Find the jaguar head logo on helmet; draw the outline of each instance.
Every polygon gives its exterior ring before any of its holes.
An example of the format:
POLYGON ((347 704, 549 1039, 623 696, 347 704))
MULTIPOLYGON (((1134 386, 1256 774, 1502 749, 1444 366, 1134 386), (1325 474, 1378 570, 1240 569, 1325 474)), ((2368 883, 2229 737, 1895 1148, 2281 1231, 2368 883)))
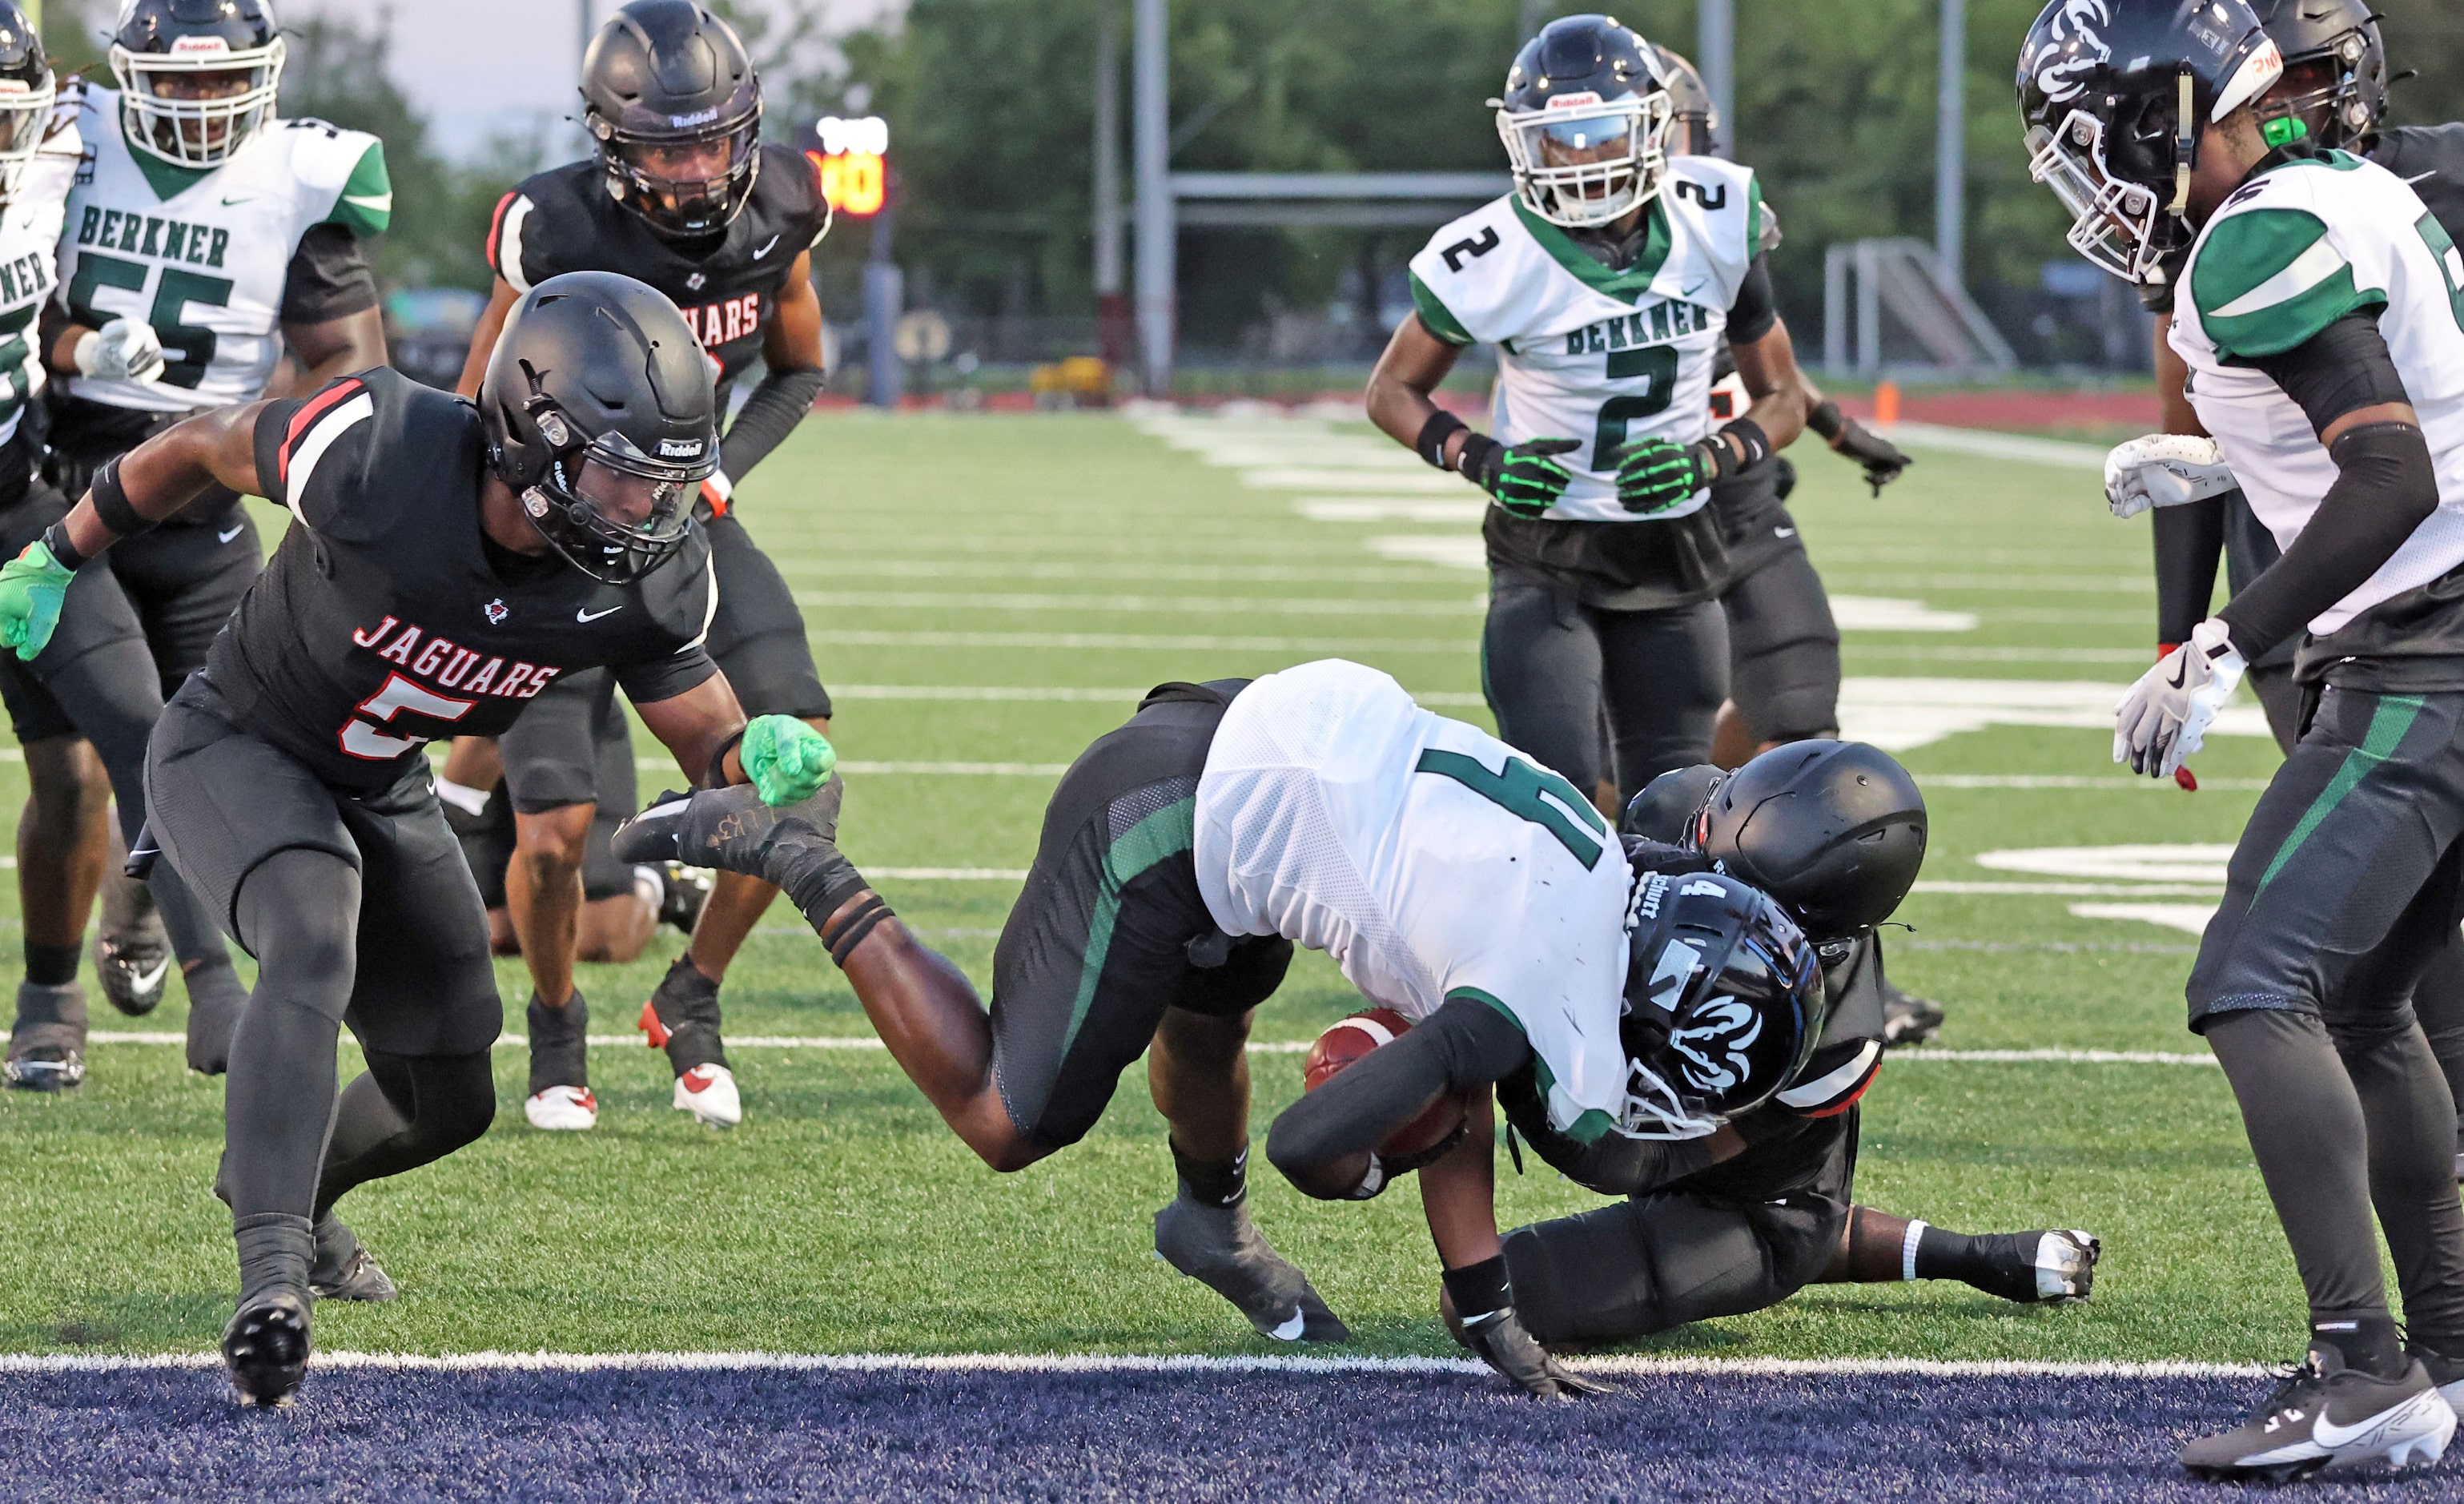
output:
POLYGON ((120 86, 123 131, 131 147, 181 167, 202 170, 227 162, 275 118, 286 48, 271 0, 124 0, 109 49, 109 63, 120 86))
POLYGON ((1501 98, 1490 101, 1512 168, 1518 197, 1530 212, 1560 227, 1580 228, 1612 224, 1651 201, 1661 189, 1675 110, 1660 56, 1639 33, 1609 16, 1571 16, 1551 23, 1518 53, 1501 98))

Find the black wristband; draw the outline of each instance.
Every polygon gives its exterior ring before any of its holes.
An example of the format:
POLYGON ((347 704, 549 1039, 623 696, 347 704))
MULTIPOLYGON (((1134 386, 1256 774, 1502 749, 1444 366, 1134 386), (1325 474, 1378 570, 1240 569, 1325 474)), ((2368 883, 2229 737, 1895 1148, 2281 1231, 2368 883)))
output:
POLYGON ((820 933, 835 963, 844 969, 853 952, 881 921, 894 917, 894 911, 875 893, 866 893, 848 913, 845 919, 833 924, 825 924, 820 933))
POLYGON ((1846 419, 1836 402, 1827 398, 1809 412, 1806 426, 1827 442, 1836 442, 1845 428, 1846 419))
POLYGON ((1441 1277, 1446 1292, 1451 1298, 1459 1319, 1469 1325, 1512 1306, 1507 1261, 1502 1253, 1482 1262, 1461 1268, 1444 1269, 1441 1277))
POLYGON ((89 496, 99 520, 117 538, 133 537, 149 531, 158 524, 137 512, 128 498, 119 476, 121 456, 116 456, 96 472, 90 484, 89 496))
POLYGON ((1487 490, 1492 467, 1501 467, 1506 447, 1487 435, 1474 431, 1466 436, 1459 452, 1455 469, 1466 478, 1487 490))
POLYGON ((1468 425, 1452 413, 1441 409, 1433 412, 1424 424, 1415 443, 1416 450, 1427 464, 1441 470, 1449 468, 1443 456, 1443 445, 1455 432, 1467 431, 1468 425))
POLYGON ((829 922, 849 900, 872 886, 836 846, 815 840, 794 855, 791 871, 775 874, 786 879, 780 885, 827 944, 835 932, 828 927, 829 922))
POLYGON ((715 789, 729 785, 722 769, 727 753, 739 747, 749 726, 749 721, 747 726, 739 728, 723 741, 712 756, 706 769, 703 787, 715 789))
POLYGON ((81 568, 88 557, 77 551, 68 538, 66 520, 62 519, 50 525, 41 536, 40 541, 46 549, 61 566, 73 572, 81 568))
POLYGON ((1768 435, 1761 426, 1749 418, 1740 417, 1723 425, 1718 432, 1735 440, 1735 449, 1743 451, 1743 458, 1723 474, 1734 474, 1760 462, 1770 456, 1772 451, 1768 435))

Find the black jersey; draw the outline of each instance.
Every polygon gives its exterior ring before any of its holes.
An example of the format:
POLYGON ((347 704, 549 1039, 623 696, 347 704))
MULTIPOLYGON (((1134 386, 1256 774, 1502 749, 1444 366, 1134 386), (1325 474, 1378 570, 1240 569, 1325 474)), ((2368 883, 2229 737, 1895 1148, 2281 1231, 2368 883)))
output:
POLYGON ((206 674, 247 728, 292 754, 333 785, 363 792, 391 785, 430 739, 503 733, 530 699, 563 674, 606 665, 637 704, 689 692, 717 672, 701 645, 717 600, 706 544, 696 529, 678 556, 629 586, 605 585, 550 556, 492 561, 479 516, 485 466, 481 419, 470 404, 383 367, 331 384, 306 400, 272 403, 254 431, 259 492, 288 507, 297 521, 212 648, 206 674))
POLYGON ((723 408, 731 384, 760 355, 762 335, 793 263, 826 231, 830 214, 813 162, 788 147, 765 144, 750 199, 723 233, 703 244, 664 238, 606 191, 606 173, 594 159, 572 163, 536 174, 506 194, 497 206, 487 247, 491 268, 518 293, 559 274, 587 270, 615 272, 645 282, 674 301, 719 367, 717 384, 723 408))

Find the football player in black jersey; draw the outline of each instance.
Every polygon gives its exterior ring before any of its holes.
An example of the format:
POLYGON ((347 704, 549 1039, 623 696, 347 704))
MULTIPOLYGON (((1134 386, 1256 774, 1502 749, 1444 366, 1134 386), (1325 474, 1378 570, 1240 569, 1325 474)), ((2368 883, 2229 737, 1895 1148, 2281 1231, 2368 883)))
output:
MULTIPOLYGON (((2285 73, 2261 102, 2288 137, 2365 155, 2407 180, 2451 235, 2464 244, 2464 122, 2431 126, 2387 126, 2390 71, 2379 20, 2365 0, 2258 0, 2253 7, 2285 56, 2285 73)), ((2152 511, 2160 659, 2209 613, 2220 556, 2232 593, 2237 593, 2277 559, 2279 549, 2236 487, 2152 511)), ((2457 1100, 2464 1101, 2464 936, 2435 954, 2414 993, 2415 1010, 2457 1100)), ((2141 289, 2143 301, 2156 314, 2154 350, 2165 433, 2205 438, 2205 431, 2183 390, 2188 369, 2168 341, 2174 280, 2171 276, 2141 289)), ((2293 644, 2287 643, 2250 665, 2247 677, 2281 747, 2289 752, 2299 737, 2302 695, 2293 678, 2293 644)), ((2464 1140, 2455 1157, 2455 1175, 2464 1182, 2464 1140)))
POLYGON ((237 1389, 250 1403, 278 1403, 299 1383, 308 1351, 311 1294, 389 1299, 393 1289, 331 1208, 351 1186, 429 1162, 484 1134, 495 1109, 488 1052, 502 1025, 480 899, 435 796, 423 744, 460 731, 499 734, 548 686, 570 673, 609 669, 654 735, 712 784, 750 782, 771 803, 810 796, 835 761, 824 738, 792 717, 746 718, 705 647, 716 600, 707 548, 692 520, 692 495, 717 464, 716 405, 702 350, 675 308, 651 289, 607 273, 582 273, 542 282, 515 308, 474 407, 382 367, 332 384, 308 399, 261 402, 187 420, 99 470, 88 497, 0 572, 0 645, 37 653, 77 572, 121 539, 143 535, 216 484, 281 501, 297 521, 213 646, 209 664, 166 706, 148 751, 146 818, 163 854, 260 963, 259 981, 232 1042, 220 1193, 233 1209, 242 1294, 221 1345, 237 1389), (335 1040, 348 1022, 368 1069, 336 1098, 335 1040))
MULTIPOLYGON (((830 709, 790 586, 731 510, 733 488, 799 424, 824 387, 822 316, 807 254, 831 223, 813 164, 791 148, 760 144, 761 94, 754 68, 734 30, 693 0, 632 0, 603 27, 583 59, 582 92, 597 155, 528 178, 499 204, 489 240, 495 297, 477 327, 459 389, 476 391, 506 311, 535 282, 583 268, 620 272, 660 290, 680 308, 714 363, 723 410, 732 386, 759 360, 766 372, 725 434, 718 470, 703 484, 698 507, 721 592, 708 645, 751 713, 795 715, 826 731, 830 709)), ((623 735, 623 722, 593 708, 606 686, 583 679, 550 693, 497 744, 517 829, 506 884, 509 910, 536 987, 529 1119, 539 1128, 589 1128, 597 1116, 585 1071, 586 1005, 573 984, 576 924, 600 802, 630 813, 631 789, 601 787, 592 738, 623 735)), ((740 1099, 720 1041, 719 986, 729 964, 776 892, 756 880, 721 875, 681 957, 642 1009, 639 1024, 669 1054, 676 1078, 672 1105, 715 1127, 740 1120, 740 1099)), ((496 779, 495 760, 465 741, 448 764, 449 795, 470 808, 496 779)))

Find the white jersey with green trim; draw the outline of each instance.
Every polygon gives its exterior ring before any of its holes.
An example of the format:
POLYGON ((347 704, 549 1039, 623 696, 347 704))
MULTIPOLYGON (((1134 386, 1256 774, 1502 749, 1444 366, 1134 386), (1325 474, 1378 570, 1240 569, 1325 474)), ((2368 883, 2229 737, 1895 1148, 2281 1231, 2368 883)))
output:
POLYGON ((1733 301, 1764 239, 1762 196, 1752 170, 1713 157, 1677 157, 1650 206, 1645 248, 1626 269, 1615 272, 1586 253, 1563 229, 1531 213, 1511 194, 1442 227, 1409 265, 1416 306, 1424 327, 1448 343, 1495 343, 1500 366, 1492 403, 1491 434, 1505 444, 1548 437, 1577 439, 1584 448, 1562 458, 1573 480, 1546 517, 1561 520, 1644 521, 1681 518, 1707 504, 1707 489, 1655 514, 1629 513, 1617 499, 1617 453, 1630 439, 1657 435, 1686 445, 1706 436, 1713 369, 1733 301))
POLYGON ((304 233, 320 223, 337 223, 363 237, 382 232, 389 219, 392 194, 380 140, 308 119, 270 122, 218 167, 201 171, 177 167, 131 148, 123 133, 117 92, 73 84, 62 99, 76 101, 88 160, 71 193, 58 253, 62 301, 72 321, 94 328, 121 316, 152 323, 166 352, 165 372, 153 384, 70 378, 70 395, 118 407, 158 411, 196 410, 254 400, 272 378, 284 347, 279 325, 287 274, 304 233))
POLYGON ((1345 660, 1322 660, 1262 677, 1237 696, 1214 738, 1196 796, 1194 857, 1199 889, 1215 922, 1230 935, 1277 935, 1330 954, 1362 994, 1419 1022, 1452 998, 1472 998, 1504 1011, 1529 1038, 1552 1124, 1586 1141, 1619 1121, 1628 1073, 1620 1038, 1631 874, 1622 846, 1609 825, 1573 785, 1478 729, 1421 710, 1390 675, 1345 660))
POLYGON ((56 252, 67 196, 79 168, 84 150, 72 109, 55 110, 49 132, 13 192, 0 208, 0 445, 14 438, 29 402, 44 389, 47 378, 36 327, 39 312, 57 285, 56 252))
POLYGON ((2190 368, 2188 395, 2258 516, 2281 547, 2291 547, 2340 474, 2303 412, 2273 380, 2248 363, 2298 348, 2345 314, 2372 307, 2434 458, 2442 504, 2370 579, 2309 624, 2313 635, 2332 633, 2369 608, 2464 565, 2464 254, 2407 182, 2362 157, 2337 151, 2275 166, 2237 189, 2198 235, 2181 278, 2189 296, 2177 296, 2170 341, 2190 368))

